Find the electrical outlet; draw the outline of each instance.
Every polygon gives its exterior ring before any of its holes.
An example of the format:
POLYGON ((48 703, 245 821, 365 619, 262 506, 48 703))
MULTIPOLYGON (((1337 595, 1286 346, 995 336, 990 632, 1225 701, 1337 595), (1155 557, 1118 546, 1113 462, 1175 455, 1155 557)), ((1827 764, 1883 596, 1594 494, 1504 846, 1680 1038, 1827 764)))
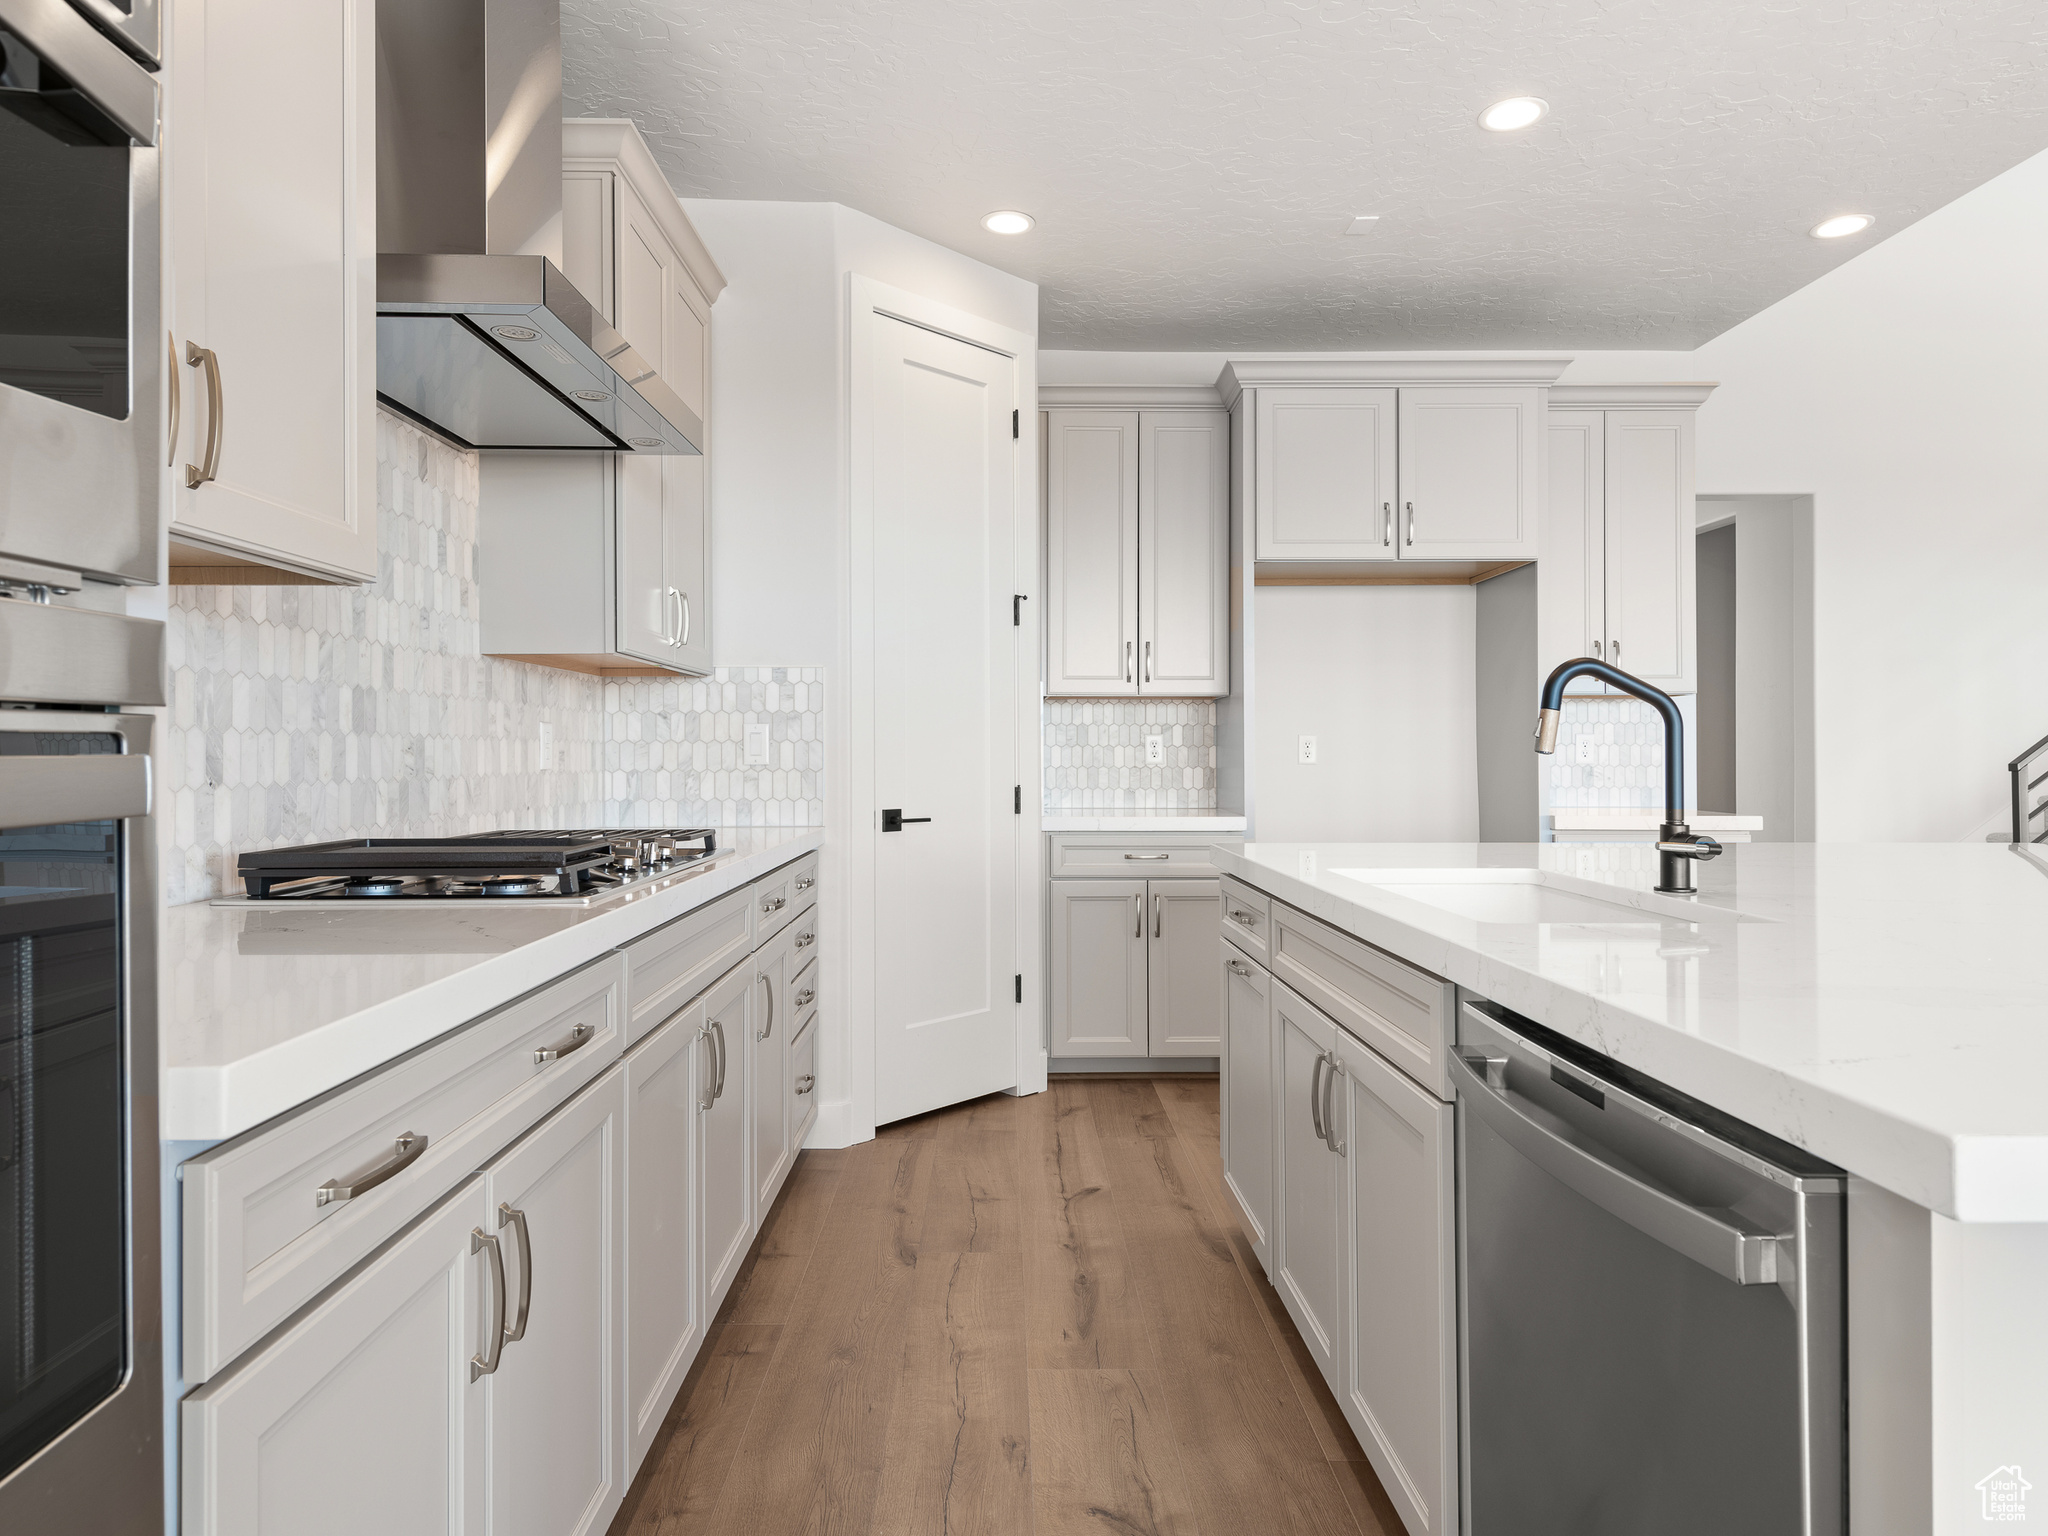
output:
POLYGON ((1145 761, 1147 765, 1154 766, 1163 765, 1165 761, 1164 735, 1154 734, 1145 736, 1145 761))
POLYGON ((1299 739, 1299 747, 1297 761, 1302 764, 1315 764, 1318 760, 1317 738, 1312 735, 1302 735, 1299 739))
POLYGON ((549 723, 543 721, 538 728, 538 740, 540 763, 543 770, 553 769, 555 765, 554 756, 553 726, 549 723))
POLYGON ((770 733, 767 723, 749 724, 745 727, 745 761, 748 766, 766 766, 770 757, 770 733))
POLYGON ((1593 736, 1581 735, 1574 738, 1575 748, 1575 763, 1582 765, 1591 765, 1597 761, 1597 744, 1593 736))

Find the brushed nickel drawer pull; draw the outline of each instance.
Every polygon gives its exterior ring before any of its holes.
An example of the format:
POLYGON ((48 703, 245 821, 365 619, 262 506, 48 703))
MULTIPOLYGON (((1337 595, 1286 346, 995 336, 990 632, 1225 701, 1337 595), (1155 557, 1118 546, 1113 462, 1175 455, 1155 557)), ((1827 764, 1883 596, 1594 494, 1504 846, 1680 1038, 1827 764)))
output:
POLYGON ((1236 974, 1248 978, 1252 975, 1251 967, 1242 960, 1232 958, 1227 963, 1229 969, 1236 974))
POLYGON ((185 472, 186 489, 194 489, 216 478, 223 434, 224 395, 217 355, 212 349, 202 348, 188 340, 186 351, 186 365, 203 368, 208 390, 209 404, 207 435, 202 467, 187 464, 185 472))
POLYGON ((1122 857, 1128 861, 1162 861, 1171 859, 1171 854, 1163 852, 1146 854, 1126 852, 1122 857))
POLYGON ((426 1150, 429 1138, 409 1131, 396 1138, 393 1152, 382 1161, 343 1181, 330 1179, 315 1191, 316 1208, 346 1202, 376 1187, 405 1169, 426 1150))
POLYGON ((533 1053, 535 1065, 545 1065, 567 1056, 587 1045, 594 1036, 593 1026, 586 1024, 576 1024, 572 1029, 568 1038, 552 1046, 537 1047, 533 1053))
POLYGON ((807 1006, 815 999, 815 988, 805 987, 795 996, 795 1004, 799 1007, 807 1006))
POLYGON ((800 1096, 808 1094, 813 1090, 815 1083, 815 1078, 813 1074, 803 1074, 797 1080, 796 1092, 800 1096))
POLYGON ((766 1041, 771 1037, 775 1019, 775 1003, 773 983, 770 975, 763 973, 757 977, 765 991, 767 1001, 766 1018, 763 1029, 756 1035, 757 1043, 766 1041))
POLYGON ((764 914, 779 911, 787 904, 787 898, 778 896, 771 898, 764 898, 761 909, 764 914))
POLYGON ((1231 919, 1248 928, 1256 926, 1257 920, 1255 914, 1242 909, 1233 908, 1229 914, 1231 919))
POLYGON ((816 938, 815 931, 809 931, 798 935, 794 947, 798 949, 807 947, 815 942, 816 938))
POLYGON ((499 1367, 505 1342, 506 1280, 503 1258, 498 1237, 473 1227, 471 1253, 488 1252, 492 1275, 493 1314, 487 1337, 486 1352, 473 1356, 470 1363, 469 1378, 472 1383, 486 1375, 495 1373, 499 1367))
POLYGON ((504 1335, 505 1344, 518 1342, 525 1336, 532 1292, 533 1274, 531 1238, 525 1213, 501 1201, 498 1211, 500 1230, 509 1225, 517 1229, 520 1247, 520 1298, 515 1319, 504 1335))
POLYGON ((796 880, 795 889, 800 892, 809 889, 815 885, 816 881, 815 877, 805 876, 796 880))

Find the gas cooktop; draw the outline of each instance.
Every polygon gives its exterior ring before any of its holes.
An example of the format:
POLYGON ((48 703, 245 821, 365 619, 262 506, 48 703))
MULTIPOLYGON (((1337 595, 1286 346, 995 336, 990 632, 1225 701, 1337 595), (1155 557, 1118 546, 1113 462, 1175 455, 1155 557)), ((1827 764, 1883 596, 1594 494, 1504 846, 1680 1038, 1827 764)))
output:
POLYGON ((589 906, 708 861, 717 850, 713 828, 677 829, 509 830, 444 838, 365 838, 244 853, 237 863, 246 894, 215 904, 276 903, 365 906, 381 902, 450 904, 486 900, 589 906))

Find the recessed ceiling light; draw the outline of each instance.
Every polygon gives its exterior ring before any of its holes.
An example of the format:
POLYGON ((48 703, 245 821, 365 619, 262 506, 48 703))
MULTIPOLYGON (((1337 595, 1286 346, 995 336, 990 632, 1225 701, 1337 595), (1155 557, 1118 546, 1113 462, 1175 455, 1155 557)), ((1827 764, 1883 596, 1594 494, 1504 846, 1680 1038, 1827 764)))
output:
POLYGON ((1497 132, 1513 131, 1529 127, 1546 115, 1549 105, 1541 99, 1533 97, 1514 97, 1495 103, 1480 114, 1479 123, 1485 129, 1497 132))
POLYGON ((1874 222, 1874 217, 1864 214, 1845 214, 1828 218, 1809 231, 1812 237, 1820 239, 1833 239, 1858 234, 1869 228, 1874 222))
POLYGON ((988 213, 982 220, 983 227, 992 233, 1012 235, 1025 233, 1033 227, 1035 221, 1027 214, 1012 210, 1002 210, 988 213))

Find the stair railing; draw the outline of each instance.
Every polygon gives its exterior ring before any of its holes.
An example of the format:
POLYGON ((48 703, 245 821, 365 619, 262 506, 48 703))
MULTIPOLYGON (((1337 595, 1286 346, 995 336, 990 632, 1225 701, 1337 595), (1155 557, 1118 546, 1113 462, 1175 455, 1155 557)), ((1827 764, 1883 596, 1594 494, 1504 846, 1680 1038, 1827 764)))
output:
POLYGON ((2048 741, 2048 736, 2035 743, 2008 765, 2011 781, 2012 841, 2016 844, 2048 842, 2048 797, 2037 797, 2036 792, 2048 779, 2048 741))

